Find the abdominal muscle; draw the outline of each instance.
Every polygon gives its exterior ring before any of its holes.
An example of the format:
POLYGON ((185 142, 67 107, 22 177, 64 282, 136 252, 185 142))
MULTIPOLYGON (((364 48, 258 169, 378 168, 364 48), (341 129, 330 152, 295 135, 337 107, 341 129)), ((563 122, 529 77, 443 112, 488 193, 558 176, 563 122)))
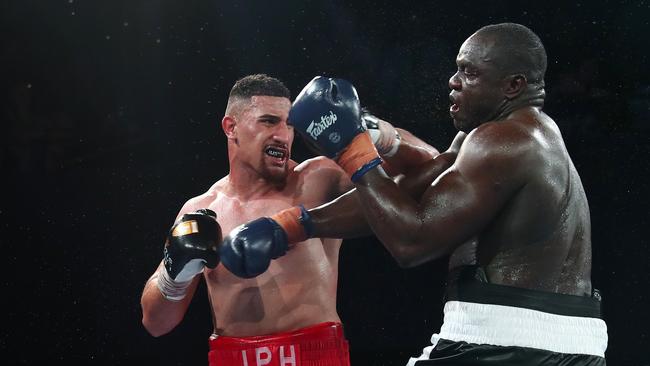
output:
POLYGON ((283 257, 271 261, 269 269, 261 275, 252 279, 242 279, 235 276, 221 265, 212 270, 206 270, 205 277, 215 322, 215 334, 230 336, 246 336, 261 335, 294 330, 319 323, 331 321, 341 322, 336 310, 336 301, 338 262, 338 254, 341 241, 334 239, 314 239, 298 244, 283 257))

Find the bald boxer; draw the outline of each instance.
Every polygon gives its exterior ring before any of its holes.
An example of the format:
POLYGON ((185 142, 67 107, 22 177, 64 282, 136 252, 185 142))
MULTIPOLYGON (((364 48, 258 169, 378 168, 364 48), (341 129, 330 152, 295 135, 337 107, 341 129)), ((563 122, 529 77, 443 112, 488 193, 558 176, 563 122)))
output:
POLYGON ((336 214, 343 208, 359 207, 374 233, 402 266, 409 267, 443 256, 451 256, 443 326, 420 356, 409 360, 408 365, 606 365, 607 327, 600 314, 600 295, 591 285, 591 235, 589 207, 581 181, 568 153, 557 125, 542 109, 545 97, 544 78, 547 60, 545 50, 539 38, 530 29, 518 24, 504 23, 481 28, 463 43, 456 59, 458 70, 449 80, 451 105, 450 114, 458 131, 467 133, 455 154, 442 154, 420 167, 420 174, 430 182, 419 195, 402 189, 377 165, 378 156, 359 114, 359 99, 353 86, 342 79, 314 78, 293 103, 290 119, 300 133, 308 137, 345 170, 355 184, 358 205, 350 204, 350 195, 310 212, 312 236, 339 236, 336 214), (317 136, 308 134, 309 121, 330 111, 337 116, 337 122, 317 136), (328 136, 338 136, 335 142, 328 136))
MULTIPOLYGON (((229 174, 218 181, 204 193, 187 201, 181 208, 164 248, 164 259, 145 285, 141 300, 143 325, 155 337, 169 332, 182 321, 200 279, 205 278, 214 321, 214 333, 210 339, 209 365, 247 365, 340 366, 349 364, 348 347, 336 308, 338 257, 341 240, 310 238, 303 232, 291 239, 301 244, 293 247, 256 245, 243 252, 221 245, 221 230, 227 232, 251 219, 268 215, 281 222, 287 215, 272 214, 302 203, 289 211, 297 218, 307 215, 307 209, 329 201, 352 188, 349 177, 332 161, 321 156, 299 164, 290 158, 294 131, 287 121, 291 104, 289 91, 279 80, 265 75, 251 75, 238 80, 231 90, 222 126, 228 143, 229 174)), ((374 119, 375 140, 380 149, 390 152, 395 144, 401 144, 403 150, 411 148, 414 159, 430 160, 438 151, 404 131, 397 130, 385 121, 374 119)), ((365 227, 355 227, 352 236, 364 234, 365 227)), ((405 161, 403 171, 410 165, 405 161)))

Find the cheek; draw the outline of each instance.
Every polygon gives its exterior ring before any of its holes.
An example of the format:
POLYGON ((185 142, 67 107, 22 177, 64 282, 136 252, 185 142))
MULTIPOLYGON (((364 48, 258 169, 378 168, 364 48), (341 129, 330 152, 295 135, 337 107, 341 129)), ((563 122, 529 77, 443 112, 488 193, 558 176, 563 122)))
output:
POLYGON ((469 78, 465 78, 464 81, 464 83, 467 88, 471 88, 476 87, 476 86, 479 82, 480 81, 476 78, 471 79, 469 78))
POLYGON ((473 120, 480 119, 480 116, 484 115, 487 111, 489 103, 489 96, 482 93, 478 90, 466 90, 466 93, 462 102, 461 110, 462 114, 461 115, 465 118, 469 120, 473 120))
POLYGON ((467 98, 472 106, 482 106, 490 103, 494 99, 495 95, 493 91, 487 88, 483 87, 472 87, 468 86, 467 93, 467 98))
POLYGON ((465 112, 470 114, 474 113, 476 108, 480 108, 484 98, 480 93, 479 90, 474 89, 470 88, 467 88, 464 93, 464 97, 462 101, 462 108, 465 112))

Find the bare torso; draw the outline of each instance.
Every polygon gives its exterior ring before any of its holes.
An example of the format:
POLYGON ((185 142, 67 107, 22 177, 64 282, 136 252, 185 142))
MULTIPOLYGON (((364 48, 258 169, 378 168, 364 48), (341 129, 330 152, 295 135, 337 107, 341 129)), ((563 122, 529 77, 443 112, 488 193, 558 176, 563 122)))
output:
POLYGON ((521 137, 521 146, 512 146, 513 151, 518 149, 518 166, 512 166, 513 171, 520 170, 524 177, 524 183, 505 204, 498 214, 472 242, 457 248, 452 256, 451 265, 475 262, 484 267, 489 280, 493 283, 574 295, 591 295, 590 273, 591 267, 591 234, 589 208, 581 180, 569 156, 558 128, 552 119, 543 113, 527 111, 514 112, 510 119, 495 123, 511 124, 521 137))
MULTIPOLYGON (((204 273, 215 323, 215 334, 234 336, 260 335, 292 330, 326 321, 340 321, 336 309, 338 258, 341 240, 313 238, 297 245, 284 256, 272 261, 268 270, 257 278, 245 279, 234 276, 220 264, 213 270, 206 269, 204 273)), ((216 212, 224 235, 237 226, 262 216, 269 216, 281 210, 300 204, 308 208, 326 202, 332 198, 332 185, 322 180, 317 184, 318 174, 309 175, 309 169, 303 169, 301 173, 291 172, 285 187, 280 190, 272 190, 253 199, 228 195, 228 176, 219 181, 205 194, 196 198, 192 205, 207 207, 216 212)))

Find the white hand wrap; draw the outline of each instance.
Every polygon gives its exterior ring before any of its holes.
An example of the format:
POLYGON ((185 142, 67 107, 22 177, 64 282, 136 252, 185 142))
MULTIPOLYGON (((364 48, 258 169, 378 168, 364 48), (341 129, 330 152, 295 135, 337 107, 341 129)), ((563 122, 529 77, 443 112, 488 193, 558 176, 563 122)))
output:
POLYGON ((157 279, 157 285, 162 295, 167 299, 173 301, 179 301, 183 299, 186 295, 187 289, 191 283, 191 279, 188 281, 175 281, 170 277, 165 268, 160 268, 157 279))
MULTIPOLYGON (((395 137, 390 146, 390 149, 378 149, 379 154, 384 157, 390 157, 394 155, 397 151, 401 142, 401 137, 395 129, 395 137)), ((380 130, 376 129, 369 129, 368 131, 374 144, 377 147, 376 143, 380 140, 382 134, 380 130)))

